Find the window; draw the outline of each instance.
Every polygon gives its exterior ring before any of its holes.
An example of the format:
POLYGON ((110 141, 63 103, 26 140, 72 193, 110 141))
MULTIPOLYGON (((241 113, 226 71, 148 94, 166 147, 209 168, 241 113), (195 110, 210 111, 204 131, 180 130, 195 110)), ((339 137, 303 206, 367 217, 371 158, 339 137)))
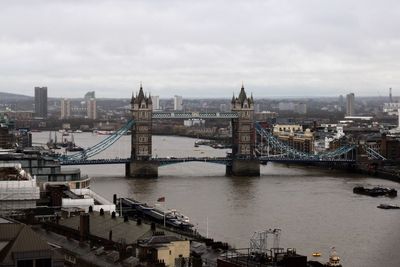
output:
POLYGON ((76 262, 76 258, 74 256, 66 255, 65 256, 65 261, 75 264, 76 262))
POLYGON ((17 263, 17 267, 33 267, 33 260, 18 260, 17 263))

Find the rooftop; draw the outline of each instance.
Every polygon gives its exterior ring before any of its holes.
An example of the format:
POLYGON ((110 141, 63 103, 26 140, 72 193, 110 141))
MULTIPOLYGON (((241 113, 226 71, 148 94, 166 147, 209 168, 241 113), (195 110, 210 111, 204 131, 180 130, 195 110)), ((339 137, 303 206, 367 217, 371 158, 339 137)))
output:
MULTIPOLYGON (((113 218, 107 214, 102 215, 98 212, 94 211, 90 213, 90 234, 96 236, 106 239, 110 238, 109 237, 109 231, 112 230, 113 241, 124 240, 128 244, 132 244, 136 243, 140 239, 146 239, 152 236, 153 232, 150 225, 144 223, 137 225, 136 221, 130 220, 124 223, 124 219, 120 217, 113 218)), ((60 224, 67 227, 77 230, 79 230, 80 220, 80 216, 76 216, 65 219, 59 221, 60 224)), ((167 230, 157 229, 157 231, 163 231, 165 235, 180 236, 180 235, 167 230)))
POLYGON ((31 227, 27 225, 15 223, 0 223, 0 260, 3 264, 7 263, 12 264, 14 263, 15 253, 38 252, 42 254, 48 254, 51 258, 52 252, 52 248, 31 229, 31 227))

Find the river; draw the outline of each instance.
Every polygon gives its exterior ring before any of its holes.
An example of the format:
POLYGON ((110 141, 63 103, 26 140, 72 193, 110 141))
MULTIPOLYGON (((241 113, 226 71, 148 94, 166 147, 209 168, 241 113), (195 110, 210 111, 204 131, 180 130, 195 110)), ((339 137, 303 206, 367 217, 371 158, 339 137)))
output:
MULTIPOLYGON (((227 242, 238 248, 249 247, 249 241, 254 232, 272 228, 282 228, 281 247, 295 247, 299 254, 307 255, 310 260, 312 252, 319 251, 323 256, 317 260, 326 261, 331 247, 335 246, 344 267, 355 267, 400 266, 399 246, 400 240, 400 210, 378 210, 377 205, 384 203, 400 205, 400 199, 376 198, 352 194, 353 186, 385 186, 400 189, 400 184, 389 181, 327 169, 270 164, 261 167, 261 177, 225 177, 225 165, 206 163, 192 162, 159 167, 159 179, 128 179, 124 177, 124 166, 120 165, 81 166, 82 174, 87 174, 92 177, 91 188, 98 193, 111 200, 114 192, 123 197, 131 197, 152 204, 160 197, 165 197, 167 208, 174 208, 188 216, 200 233, 206 235, 208 226, 208 235, 216 240, 227 242)), ((182 137, 162 136, 153 136, 153 155, 161 157, 170 156, 224 156, 228 150, 219 150, 204 146, 194 147, 195 139, 182 137)), ((130 152, 130 136, 123 136, 118 142, 97 157, 128 157, 130 152)), ((85 147, 92 146, 105 137, 87 133, 74 134, 76 144, 85 147)), ((47 142, 49 132, 33 133, 34 142, 47 142)))

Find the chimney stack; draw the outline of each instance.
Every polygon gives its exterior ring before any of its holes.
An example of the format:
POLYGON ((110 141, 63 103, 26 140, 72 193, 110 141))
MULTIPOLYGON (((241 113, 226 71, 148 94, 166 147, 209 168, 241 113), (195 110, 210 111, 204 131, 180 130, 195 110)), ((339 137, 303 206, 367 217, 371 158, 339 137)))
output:
POLYGON ((90 233, 90 215, 87 213, 84 213, 80 214, 80 241, 84 241, 87 240, 90 233))

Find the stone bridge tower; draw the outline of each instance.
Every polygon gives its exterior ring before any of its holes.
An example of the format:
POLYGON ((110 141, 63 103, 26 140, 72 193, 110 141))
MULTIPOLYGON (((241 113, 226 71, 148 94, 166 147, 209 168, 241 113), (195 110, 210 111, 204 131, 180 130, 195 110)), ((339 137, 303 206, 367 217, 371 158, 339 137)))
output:
POLYGON ((254 120, 254 102, 253 97, 247 97, 243 84, 238 97, 233 96, 231 104, 232 108, 231 110, 237 114, 238 118, 232 120, 232 165, 227 167, 227 174, 237 176, 260 176, 260 165, 254 154, 255 137, 254 120))
POLYGON ((131 162, 126 165, 126 176, 131 177, 158 177, 158 164, 150 160, 152 156, 152 101, 150 95, 145 95, 143 91, 142 85, 140 85, 139 93, 132 97, 131 102, 131 106, 132 118, 135 122, 131 130, 131 162))

